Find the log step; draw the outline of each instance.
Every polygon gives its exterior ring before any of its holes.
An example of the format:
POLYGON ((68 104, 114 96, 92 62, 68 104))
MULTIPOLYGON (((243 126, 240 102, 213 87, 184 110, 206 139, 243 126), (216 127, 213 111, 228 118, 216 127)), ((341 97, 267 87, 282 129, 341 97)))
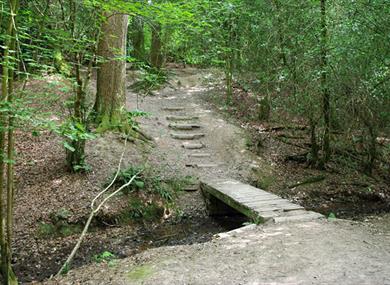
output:
POLYGON ((188 163, 187 162, 186 167, 201 168, 214 168, 219 166, 216 164, 202 164, 192 163, 188 163))
POLYGON ((166 119, 172 121, 190 121, 199 119, 199 117, 197 116, 167 116, 166 119))
POLYGON ((191 158, 206 158, 211 157, 211 154, 207 153, 195 153, 187 155, 191 158))
POLYGON ((182 140, 192 140, 199 139, 205 137, 205 134, 201 133, 191 134, 183 134, 171 133, 171 137, 175 139, 182 140))
POLYGON ((186 109, 183 107, 175 106, 177 107, 165 107, 161 109, 164 111, 183 111, 186 109))
POLYGON ((169 126, 168 127, 172 129, 179 130, 190 130, 197 129, 201 128, 201 126, 197 124, 169 124, 169 126))
POLYGON ((197 149, 201 149, 205 147, 205 145, 201 143, 191 143, 185 142, 187 143, 183 143, 182 146, 183 148, 191 150, 197 149))

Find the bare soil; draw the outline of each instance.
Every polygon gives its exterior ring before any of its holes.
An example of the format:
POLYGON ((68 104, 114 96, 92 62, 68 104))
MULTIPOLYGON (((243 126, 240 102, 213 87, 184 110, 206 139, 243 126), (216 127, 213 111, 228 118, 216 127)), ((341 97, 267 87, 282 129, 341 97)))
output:
MULTIPOLYGON (((131 258, 120 260, 112 267, 102 264, 80 268, 69 273, 65 278, 45 283, 46 284, 141 284, 145 285, 164 284, 192 284, 196 285, 217 284, 226 285, 249 284, 253 285, 270 284, 390 284, 390 238, 389 231, 371 224, 338 220, 333 222, 325 221, 274 225, 250 226, 217 236, 210 242, 185 246, 162 247, 146 251, 131 258)), ((389 216, 383 221, 388 224, 389 216)))

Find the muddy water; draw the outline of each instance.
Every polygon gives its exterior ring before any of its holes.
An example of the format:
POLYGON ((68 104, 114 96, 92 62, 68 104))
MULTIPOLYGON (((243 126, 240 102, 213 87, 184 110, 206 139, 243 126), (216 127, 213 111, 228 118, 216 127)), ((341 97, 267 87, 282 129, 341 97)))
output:
MULTIPOLYGON (((206 217, 200 217, 175 221, 167 222, 157 225, 148 224, 142 225, 133 225, 117 227, 96 228, 92 230, 79 250, 73 264, 73 268, 96 262, 95 256, 107 251, 115 255, 115 258, 125 258, 154 247, 201 243, 209 241, 215 234, 235 229, 241 226, 247 219, 242 216, 217 217, 216 218, 206 217)), ((79 235, 73 235, 75 236, 63 238, 42 239, 29 246, 26 244, 22 252, 15 252, 15 256, 17 260, 14 268, 18 276, 19 280, 22 284, 27 284, 34 281, 41 281, 57 273, 62 263, 70 252, 79 235)))

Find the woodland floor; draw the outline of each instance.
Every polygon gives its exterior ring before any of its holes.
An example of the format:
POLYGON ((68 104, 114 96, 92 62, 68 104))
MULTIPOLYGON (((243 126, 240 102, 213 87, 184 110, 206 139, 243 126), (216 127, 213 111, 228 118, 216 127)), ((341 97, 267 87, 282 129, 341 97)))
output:
MULTIPOLYGON (((275 261, 267 263, 267 255, 261 260, 249 260, 251 255, 255 257, 261 239, 265 239, 271 249, 277 256, 287 254, 282 275, 276 279, 270 274, 260 280, 267 282, 276 281, 294 283, 307 277, 290 273, 298 269, 286 264, 302 257, 302 268, 309 264, 314 268, 319 259, 311 254, 312 249, 319 254, 332 244, 336 244, 327 258, 338 259, 334 267, 346 268, 336 250, 348 246, 346 254, 351 254, 349 260, 351 266, 357 263, 351 258, 358 258, 363 261, 353 272, 365 267, 364 257, 368 260, 372 274, 362 274, 361 278, 372 277, 367 284, 384 284, 390 281, 384 272, 390 272, 389 246, 390 218, 385 214, 390 208, 390 187, 387 181, 378 177, 369 177, 354 169, 333 167, 336 171, 329 170, 325 172, 307 168, 302 164, 286 161, 284 157, 302 152, 301 141, 297 147, 274 138, 282 131, 265 132, 261 146, 254 154, 252 137, 247 129, 266 129, 273 126, 248 125, 237 112, 228 113, 218 102, 222 101, 221 92, 213 87, 217 77, 208 71, 188 69, 173 69, 171 85, 151 96, 138 96, 129 90, 127 104, 129 109, 140 109, 150 113, 149 117, 140 119, 141 129, 154 138, 155 144, 127 144, 123 166, 138 165, 145 162, 159 170, 167 178, 190 176, 196 178, 207 176, 227 176, 245 181, 327 215, 333 213, 339 218, 356 219, 360 222, 344 222, 328 223, 322 228, 320 223, 313 223, 309 228, 302 225, 301 230, 285 225, 279 230, 267 226, 251 229, 246 242, 247 233, 238 235, 245 240, 238 242, 231 236, 226 244, 224 240, 211 241, 214 234, 235 228, 236 224, 217 223, 207 217, 200 192, 180 193, 177 205, 185 219, 178 223, 171 221, 161 221, 150 224, 134 223, 118 226, 109 222, 126 204, 122 196, 117 198, 104 209, 101 220, 92 230, 81 249, 75 262, 76 267, 92 262, 93 256, 104 251, 111 251, 118 257, 135 256, 128 260, 119 261, 112 269, 106 264, 95 265, 74 271, 61 284, 104 284, 129 284, 143 282, 144 273, 161 272, 144 284, 218 284, 237 284, 227 272, 235 273, 227 265, 216 268, 218 262, 226 257, 242 261, 236 278, 244 278, 243 284, 258 284, 254 278, 262 272, 254 273, 258 268, 244 265, 255 261, 266 270, 279 263, 275 261), (170 115, 163 107, 186 106, 188 115, 197 115, 206 135, 202 140, 211 156, 201 162, 219 165, 208 169, 189 168, 185 166, 189 161, 186 150, 181 147, 181 142, 171 138, 165 117, 170 115), (277 253, 279 249, 277 245, 283 242, 300 245, 292 247, 295 252, 277 253), (324 180, 295 187, 290 186, 308 178, 324 176, 324 180), (190 246, 165 247, 137 254, 147 248, 164 245, 190 244, 207 242, 190 246), (315 240, 322 234, 329 236, 327 242, 310 244, 310 240, 315 240), (194 255, 194 271, 189 279, 180 274, 192 268, 192 255, 194 255), (198 279, 213 270, 219 272, 203 282, 198 279), (267 236, 294 236, 288 241, 283 241, 278 238, 273 241, 267 236), (350 243, 345 244, 343 237, 353 234, 350 243), (183 276, 183 282, 173 283, 175 276, 183 276), (244 248, 245 254, 235 253, 237 248, 244 248), (142 279, 133 278, 130 272, 136 272, 142 279), (156 283, 162 276, 168 276, 165 281, 156 283), (150 264, 137 270, 140 264, 150 264), (306 248, 303 254, 298 253, 302 248, 306 248), (169 273, 168 268, 177 268, 169 273), (298 279, 287 279, 293 275, 298 279)), ((69 174, 66 170, 61 140, 54 134, 46 131, 37 137, 21 131, 18 136, 17 191, 16 195, 14 260, 17 273, 23 283, 39 281, 54 274, 69 253, 79 235, 53 236, 42 236, 42 228, 53 221, 53 216, 63 216, 67 224, 75 226, 75 233, 89 213, 89 203, 115 171, 120 156, 124 149, 123 139, 118 134, 104 134, 87 144, 87 161, 92 170, 86 174, 69 174)), ((65 111, 57 98, 66 96, 66 84, 54 77, 44 81, 34 81, 28 86, 29 90, 45 93, 51 104, 47 109, 55 113, 52 120, 61 120, 65 111)), ((324 266, 320 274, 334 269, 324 266)), ((305 131, 295 135, 306 139, 305 131)), ((331 281, 322 276, 320 280, 331 281)))

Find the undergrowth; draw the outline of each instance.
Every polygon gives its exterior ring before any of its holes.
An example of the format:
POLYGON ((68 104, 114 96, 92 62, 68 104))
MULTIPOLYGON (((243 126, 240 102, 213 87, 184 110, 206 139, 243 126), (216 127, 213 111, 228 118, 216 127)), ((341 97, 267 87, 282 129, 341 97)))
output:
POLYGON ((149 95, 153 92, 151 91, 157 90, 164 86, 164 85, 168 83, 169 78, 169 74, 166 70, 154 68, 146 65, 145 65, 141 67, 141 76, 139 80, 133 84, 132 83, 131 89, 136 92, 141 93, 145 93, 143 94, 149 95))
MULTIPOLYGON (((126 223, 134 220, 153 221, 161 218, 168 209, 175 209, 175 200, 178 194, 183 188, 192 183, 190 177, 178 178, 163 178, 162 175, 155 170, 148 167, 140 166, 129 166, 129 167, 119 172, 114 184, 117 187, 128 183, 133 176, 140 172, 141 168, 145 170, 133 180, 133 183, 127 187, 121 193, 128 196, 128 205, 124 212, 122 212, 118 220, 121 223, 126 223)), ((114 175, 113 175, 109 181, 111 181, 114 175)))

